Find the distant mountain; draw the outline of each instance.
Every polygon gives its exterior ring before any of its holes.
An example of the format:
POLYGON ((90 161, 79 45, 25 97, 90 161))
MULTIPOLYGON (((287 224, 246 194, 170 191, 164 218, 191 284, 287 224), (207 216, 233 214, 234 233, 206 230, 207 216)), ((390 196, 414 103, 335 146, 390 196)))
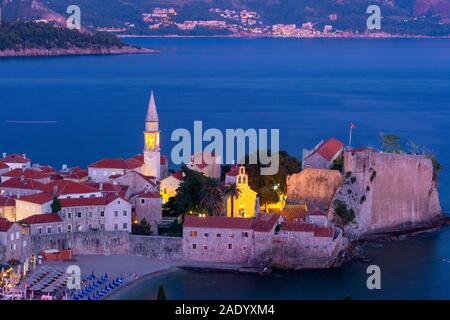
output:
MULTIPOLYGON (((326 26, 331 26, 333 31, 337 30, 346 32, 361 33, 366 32, 367 7, 373 4, 380 5, 382 12, 382 32, 394 34, 445 36, 450 35, 450 0, 444 0, 108 0, 79 0, 75 3, 81 8, 82 26, 89 29, 99 29, 114 32, 130 34, 209 34, 252 33, 270 34, 275 24, 295 24, 299 26, 310 21, 315 30, 322 30, 326 26), (154 8, 173 8, 177 14, 153 14, 154 8), (249 15, 238 15, 243 10, 256 13, 256 17, 249 15), (227 14, 225 10, 237 12, 237 14, 227 14), (190 21, 202 21, 201 23, 190 23, 190 21), (208 23, 203 21, 214 21, 208 23)), ((3 20, 47 20, 57 24, 64 24, 67 16, 66 8, 75 2, 73 0, 0 0, 3 20)))

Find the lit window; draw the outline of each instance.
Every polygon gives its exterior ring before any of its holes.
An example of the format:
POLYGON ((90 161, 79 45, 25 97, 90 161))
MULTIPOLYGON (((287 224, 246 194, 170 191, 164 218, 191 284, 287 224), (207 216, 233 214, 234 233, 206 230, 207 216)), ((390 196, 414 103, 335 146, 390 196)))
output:
POLYGON ((193 230, 190 232, 190 236, 193 237, 197 237, 197 231, 193 230))

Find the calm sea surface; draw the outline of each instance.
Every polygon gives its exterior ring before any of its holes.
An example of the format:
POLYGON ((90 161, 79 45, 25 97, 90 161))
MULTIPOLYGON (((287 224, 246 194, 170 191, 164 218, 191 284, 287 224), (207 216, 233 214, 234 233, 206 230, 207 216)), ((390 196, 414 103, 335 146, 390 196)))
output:
MULTIPOLYGON (((193 120, 203 120, 204 128, 280 128, 280 148, 300 157, 302 147, 313 147, 319 140, 332 136, 347 142, 349 121, 356 123, 352 145, 379 147, 378 133, 396 133, 405 140, 412 139, 419 144, 435 150, 445 169, 440 178, 441 203, 446 210, 450 210, 450 149, 447 144, 450 134, 450 40, 352 39, 321 39, 309 40, 287 39, 156 39, 127 39, 131 43, 161 50, 161 54, 151 55, 95 56, 44 58, 16 58, 0 60, 0 152, 26 153, 36 162, 58 166, 63 164, 85 166, 103 157, 129 157, 141 152, 143 142, 142 133, 150 89, 155 91, 162 132, 162 151, 169 155, 171 150, 170 133, 177 128, 193 129, 193 120)), ((387 245, 381 248, 369 248, 369 252, 383 269, 383 289, 381 293, 369 292, 365 287, 365 265, 357 261, 334 271, 278 272, 269 277, 229 275, 207 275, 182 271, 163 278, 169 296, 175 298, 342 298, 347 295, 362 298, 450 298, 450 231, 446 229, 440 232, 387 245)), ((152 281, 135 291, 142 298, 152 298, 152 281)))

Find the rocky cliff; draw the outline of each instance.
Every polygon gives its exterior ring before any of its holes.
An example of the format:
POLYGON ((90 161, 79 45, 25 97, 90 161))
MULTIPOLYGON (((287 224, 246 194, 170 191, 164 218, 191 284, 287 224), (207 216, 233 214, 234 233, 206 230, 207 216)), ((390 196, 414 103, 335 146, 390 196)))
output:
POLYGON ((317 206, 323 209, 328 209, 335 194, 342 181, 342 177, 340 172, 336 170, 315 169, 307 168, 300 172, 287 177, 287 204, 297 204, 305 202, 310 206, 317 206))
POLYGON ((354 239, 369 234, 412 229, 425 225, 441 217, 441 209, 437 189, 437 182, 433 180, 433 168, 431 160, 423 156, 415 155, 378 153, 373 151, 362 151, 360 152, 346 152, 344 164, 345 172, 342 184, 333 199, 330 212, 334 211, 338 203, 345 203, 347 209, 355 215, 354 221, 349 223, 345 228, 346 234, 354 239))

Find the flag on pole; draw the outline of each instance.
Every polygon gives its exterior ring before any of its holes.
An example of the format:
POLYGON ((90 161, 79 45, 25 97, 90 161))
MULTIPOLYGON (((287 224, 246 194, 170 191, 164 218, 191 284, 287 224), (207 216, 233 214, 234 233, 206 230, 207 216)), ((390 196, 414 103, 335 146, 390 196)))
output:
POLYGON ((356 128, 355 124, 352 123, 354 122, 350 122, 349 138, 349 142, 348 146, 350 150, 352 143, 352 129, 356 128))

